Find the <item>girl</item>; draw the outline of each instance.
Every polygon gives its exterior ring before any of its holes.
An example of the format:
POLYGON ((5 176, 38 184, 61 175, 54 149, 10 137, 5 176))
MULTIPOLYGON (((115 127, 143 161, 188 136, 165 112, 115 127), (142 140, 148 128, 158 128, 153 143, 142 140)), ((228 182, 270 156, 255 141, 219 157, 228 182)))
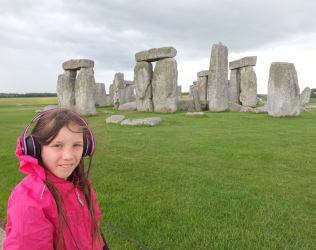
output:
POLYGON ((34 118, 24 131, 17 143, 16 154, 20 160, 20 171, 29 175, 16 186, 9 199, 8 210, 8 220, 6 230, 6 238, 3 245, 5 249, 84 249, 108 249, 100 228, 99 220, 101 216, 94 191, 88 178, 94 146, 93 136, 85 121, 77 114, 67 109, 54 109, 46 112, 34 118), (31 124, 37 120, 38 121, 30 135, 26 138, 26 133, 31 124), (85 172, 83 156, 90 155, 89 165, 85 172))

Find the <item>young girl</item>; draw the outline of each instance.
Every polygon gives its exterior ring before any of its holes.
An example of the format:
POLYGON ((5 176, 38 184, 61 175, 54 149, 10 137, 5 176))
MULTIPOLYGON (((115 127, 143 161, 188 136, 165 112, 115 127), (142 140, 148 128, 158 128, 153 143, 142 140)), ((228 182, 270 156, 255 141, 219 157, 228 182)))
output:
POLYGON ((16 154, 20 160, 20 171, 29 175, 16 186, 9 199, 8 210, 8 218, 6 230, 6 238, 3 245, 4 249, 39 249, 43 250, 52 249, 108 249, 100 229, 99 220, 101 216, 94 191, 88 178, 94 146, 93 136, 85 121, 77 114, 67 109, 54 109, 46 112, 34 118, 24 131, 17 143, 16 154), (89 165, 85 172, 83 156, 90 155, 89 165), (26 133, 31 124, 38 120, 30 135, 26 137, 26 133))

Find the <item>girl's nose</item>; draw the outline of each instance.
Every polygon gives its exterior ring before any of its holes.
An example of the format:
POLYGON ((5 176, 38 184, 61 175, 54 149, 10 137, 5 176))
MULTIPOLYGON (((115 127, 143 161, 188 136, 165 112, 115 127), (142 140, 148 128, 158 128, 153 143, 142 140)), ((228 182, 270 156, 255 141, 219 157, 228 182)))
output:
POLYGON ((64 160, 69 160, 73 159, 74 155, 74 153, 72 149, 68 149, 66 147, 63 151, 63 155, 62 156, 64 160))

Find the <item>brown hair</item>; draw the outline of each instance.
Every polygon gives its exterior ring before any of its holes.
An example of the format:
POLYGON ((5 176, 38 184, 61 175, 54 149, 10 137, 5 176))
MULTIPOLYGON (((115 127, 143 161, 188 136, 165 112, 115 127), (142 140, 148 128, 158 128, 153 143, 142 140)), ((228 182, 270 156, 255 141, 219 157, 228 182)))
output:
MULTIPOLYGON (((31 134, 36 140, 40 146, 50 144, 56 137, 61 129, 65 126, 69 128, 70 123, 78 126, 83 135, 83 140, 86 141, 86 137, 90 139, 90 131, 86 124, 74 112, 67 109, 55 109, 42 116, 38 121, 31 133, 31 134)), ((89 164, 87 170, 85 171, 84 161, 82 157, 75 171, 79 177, 79 182, 74 184, 81 188, 88 206, 89 212, 92 219, 94 227, 93 238, 93 245, 96 244, 102 246, 101 232, 98 223, 91 194, 91 185, 88 177, 91 166, 92 156, 89 156, 89 164)), ((58 216, 60 228, 59 229, 59 240, 57 248, 59 250, 64 243, 63 231, 64 229, 64 221, 62 213, 64 207, 64 201, 59 190, 50 179, 46 177, 46 184, 55 200, 58 210, 58 216)), ((41 157, 37 157, 41 166, 46 170, 48 170, 43 163, 41 157)))

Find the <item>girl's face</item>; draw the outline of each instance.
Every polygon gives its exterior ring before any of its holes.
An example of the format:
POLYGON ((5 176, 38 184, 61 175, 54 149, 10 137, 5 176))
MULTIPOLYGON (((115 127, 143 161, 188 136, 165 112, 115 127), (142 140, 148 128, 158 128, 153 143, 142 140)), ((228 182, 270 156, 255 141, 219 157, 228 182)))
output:
POLYGON ((51 173, 60 178, 67 179, 71 175, 73 171, 78 165, 82 156, 83 150, 83 133, 80 131, 78 126, 74 124, 69 124, 68 127, 64 126, 59 132, 55 138, 50 144, 42 146, 41 151, 41 156, 44 164, 51 173))

